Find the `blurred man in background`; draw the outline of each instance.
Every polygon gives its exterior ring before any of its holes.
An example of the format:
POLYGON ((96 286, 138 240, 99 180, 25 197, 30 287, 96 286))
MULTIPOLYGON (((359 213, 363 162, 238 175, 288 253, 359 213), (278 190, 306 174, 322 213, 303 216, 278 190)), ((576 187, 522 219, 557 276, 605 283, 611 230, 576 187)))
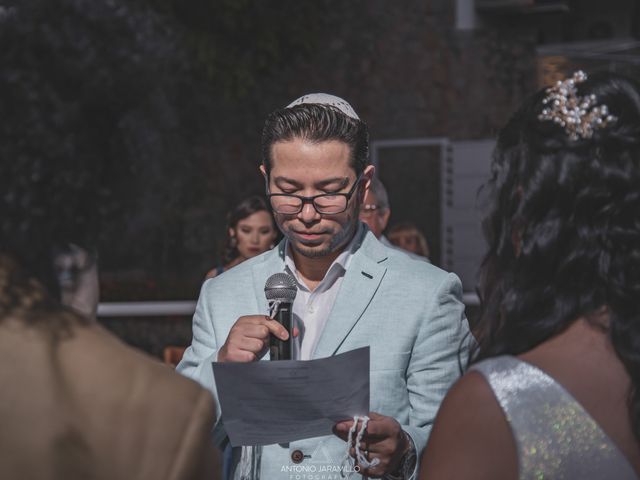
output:
POLYGON ((388 195, 384 186, 376 175, 372 179, 363 203, 360 208, 360 220, 366 224, 372 232, 384 245, 391 246, 383 233, 387 226, 391 213, 388 199, 388 195))
POLYGON ((416 250, 407 248, 403 245, 392 243, 383 233, 387 227, 391 213, 390 205, 386 189, 377 176, 373 176, 372 180, 359 213, 360 220, 365 223, 380 242, 389 247, 400 250, 416 260, 429 261, 428 254, 428 249, 424 241, 425 247, 423 250, 416 250))

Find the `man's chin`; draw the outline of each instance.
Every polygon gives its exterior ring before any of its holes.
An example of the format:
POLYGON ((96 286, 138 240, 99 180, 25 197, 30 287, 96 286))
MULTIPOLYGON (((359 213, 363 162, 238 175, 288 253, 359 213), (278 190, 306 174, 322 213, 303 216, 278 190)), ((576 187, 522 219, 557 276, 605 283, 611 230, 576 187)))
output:
POLYGON ((311 258, 320 257, 325 256, 331 253, 330 247, 324 243, 316 244, 317 245, 309 244, 304 244, 296 241, 292 241, 291 244, 296 252, 306 257, 311 258))

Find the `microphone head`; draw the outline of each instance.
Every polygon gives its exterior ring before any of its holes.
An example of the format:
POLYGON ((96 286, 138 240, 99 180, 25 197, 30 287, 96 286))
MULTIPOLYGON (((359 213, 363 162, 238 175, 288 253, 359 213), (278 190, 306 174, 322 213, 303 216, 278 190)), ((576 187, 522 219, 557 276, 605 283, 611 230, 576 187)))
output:
POLYGON ((295 279, 291 275, 281 272, 272 275, 267 280, 264 288, 266 297, 270 301, 293 302, 297 293, 297 287, 295 279))

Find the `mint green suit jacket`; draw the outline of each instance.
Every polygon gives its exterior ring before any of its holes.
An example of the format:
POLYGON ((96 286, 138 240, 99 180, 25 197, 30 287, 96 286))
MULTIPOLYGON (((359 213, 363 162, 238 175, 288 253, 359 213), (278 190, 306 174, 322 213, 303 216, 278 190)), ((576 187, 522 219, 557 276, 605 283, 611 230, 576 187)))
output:
MULTIPOLYGON (((400 251, 386 247, 366 228, 361 228, 357 234, 359 247, 352 258, 313 357, 322 358, 366 346, 370 346, 370 411, 395 418, 412 439, 419 455, 425 445, 440 403, 450 386, 460 376, 460 365, 466 362, 469 331, 461 299, 462 289, 459 278, 423 261, 415 260, 400 251)), ((193 340, 177 369, 182 374, 197 381, 217 395, 211 365, 237 319, 245 315, 268 314, 268 307, 263 288, 268 277, 284 270, 285 240, 277 248, 251 259, 204 283, 193 320, 193 340)), ((260 479, 267 480, 302 478, 341 478, 336 472, 345 453, 345 441, 331 435, 263 447, 260 479), (292 461, 292 453, 301 451, 305 457, 298 465, 292 461)), ((214 430, 214 440, 223 447, 227 439, 218 405, 218 421, 214 430)), ((232 478, 239 478, 239 469, 232 468, 232 478)), ((331 392, 318 392, 318 395, 331 395, 331 392)), ((239 460, 236 451, 234 464, 239 460)))

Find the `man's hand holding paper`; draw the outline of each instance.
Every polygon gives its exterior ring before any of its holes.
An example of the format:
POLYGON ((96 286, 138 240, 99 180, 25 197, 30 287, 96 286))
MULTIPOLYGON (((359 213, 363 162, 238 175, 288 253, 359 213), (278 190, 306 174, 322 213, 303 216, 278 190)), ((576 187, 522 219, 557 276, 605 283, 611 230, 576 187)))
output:
POLYGON ((233 446, 284 443, 302 439, 331 434, 336 423, 352 418, 356 415, 366 415, 369 410, 369 348, 365 347, 342 354, 320 360, 212 364, 223 415, 222 419, 227 433, 233 446))

